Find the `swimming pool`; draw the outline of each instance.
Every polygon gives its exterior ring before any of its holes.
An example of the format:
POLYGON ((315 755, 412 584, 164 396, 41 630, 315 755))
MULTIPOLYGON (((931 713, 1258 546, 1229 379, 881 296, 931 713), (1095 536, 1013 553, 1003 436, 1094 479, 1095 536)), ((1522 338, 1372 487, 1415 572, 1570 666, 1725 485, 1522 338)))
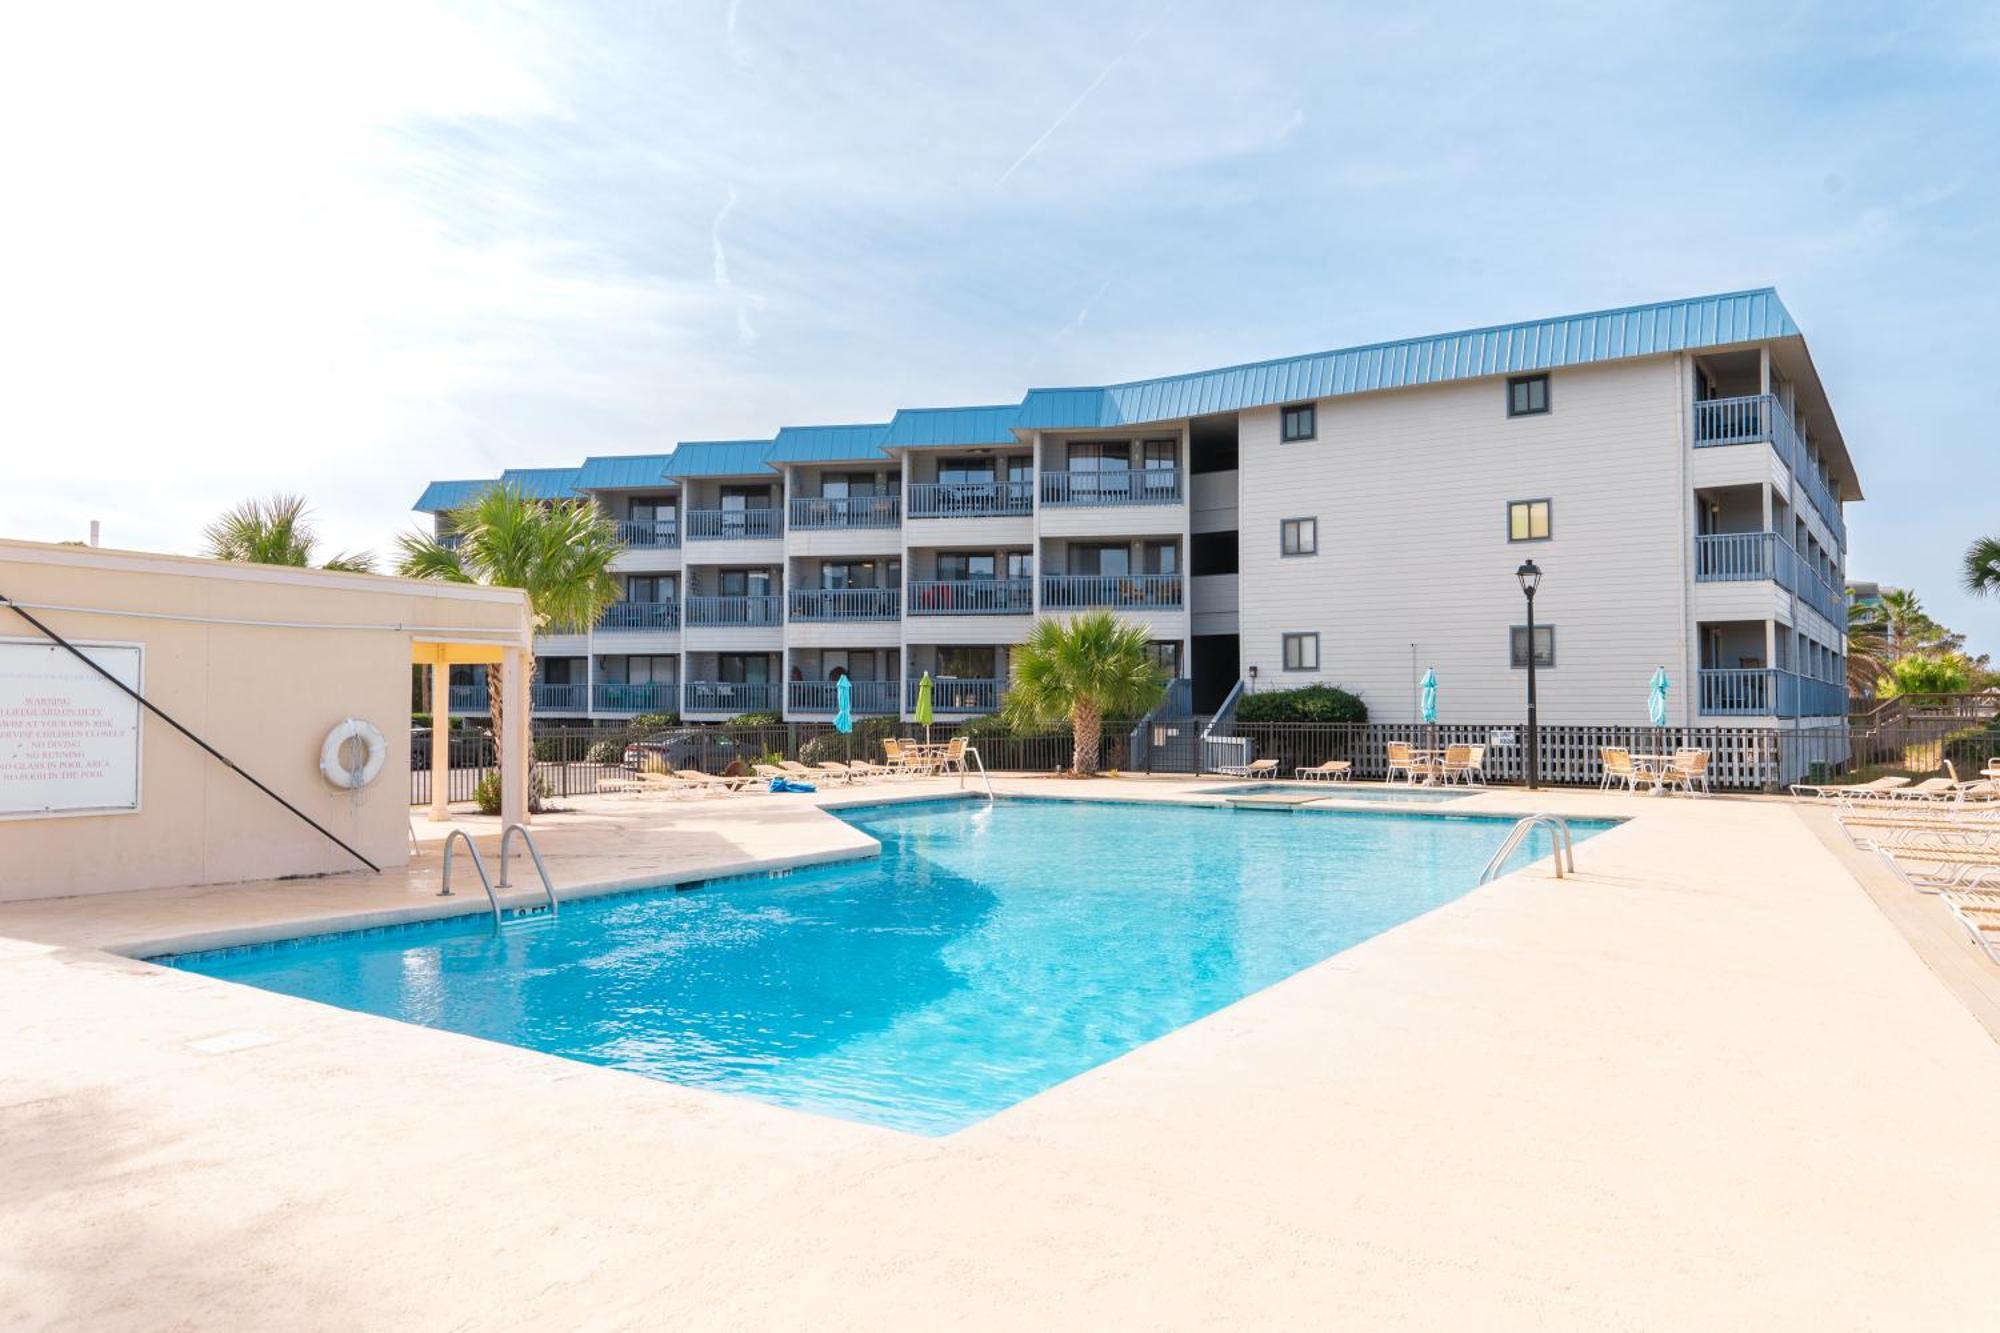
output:
MULTIPOLYGON (((879 859, 564 904, 558 921, 494 934, 482 916, 161 959, 209 976, 688 1084, 923 1134, 950 1133, 1141 1045, 1468 891, 1511 820, 1360 812, 1300 818, 1182 805, 1033 800, 953 800, 842 811, 883 845, 879 859)), ((1578 840, 1611 825, 1575 823, 1578 840)), ((1518 859, 1547 854, 1539 840, 1518 859)))

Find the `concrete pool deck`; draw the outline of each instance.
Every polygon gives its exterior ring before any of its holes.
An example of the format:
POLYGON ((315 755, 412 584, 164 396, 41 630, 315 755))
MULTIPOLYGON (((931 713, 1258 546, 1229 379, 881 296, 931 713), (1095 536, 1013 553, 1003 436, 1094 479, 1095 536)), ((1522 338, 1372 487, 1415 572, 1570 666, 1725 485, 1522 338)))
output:
MULTIPOLYGON (((1631 819, 1578 848, 1579 875, 1557 883, 1543 865, 1504 878, 947 1139, 917 1139, 252 990, 107 954, 300 933, 344 919, 437 911, 434 851, 409 872, 0 906, 0 1313, 24 1327, 1174 1327, 1964 1329, 2000 1326, 2000 1295, 1985 1278, 2000 1232, 2000 1049, 1970 1008, 1982 981, 1948 931, 1924 940, 1806 812, 1782 800, 1676 800, 1499 790, 1425 812, 1550 811, 1631 819)), ((537 831, 559 884, 654 882, 726 873, 753 860, 869 855, 870 844, 815 804, 955 791, 955 783, 902 783, 814 798, 582 803, 537 831)), ((1007 793, 1174 800, 1202 782, 996 780, 1007 793)))

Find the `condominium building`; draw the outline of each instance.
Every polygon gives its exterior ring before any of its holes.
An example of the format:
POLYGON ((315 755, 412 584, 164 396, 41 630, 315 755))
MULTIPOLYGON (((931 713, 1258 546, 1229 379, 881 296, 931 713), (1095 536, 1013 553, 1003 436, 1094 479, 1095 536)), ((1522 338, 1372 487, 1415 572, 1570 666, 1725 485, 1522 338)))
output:
MULTIPOLYGON (((586 496, 619 524, 621 600, 588 630, 542 637, 534 699, 541 717, 615 720, 662 711, 700 722, 767 710, 798 721, 830 718, 845 674, 855 713, 909 716, 920 676, 931 675, 939 719, 992 712, 1006 692, 1011 655, 1037 619, 1104 607, 1143 626, 1163 667, 1190 680, 1195 709, 1207 712, 1232 692, 1327 682, 1360 693, 1377 721, 1413 719, 1423 672, 1438 672, 1441 719, 1488 722, 1520 714, 1527 655, 1534 653, 1545 722, 1642 722, 1654 669, 1668 669, 1672 721, 1791 725, 1844 718, 1844 503, 1861 498, 1856 473, 1800 331, 1774 291, 1764 289, 1499 326, 1116 385, 1035 389, 1011 404, 902 409, 880 423, 786 428, 756 439, 684 442, 667 452, 431 484, 417 504, 449 535, 452 509, 496 482, 546 500, 586 496), (1515 569, 1530 557, 1543 572, 1531 643, 1515 569)), ((478 682, 463 681, 457 705, 478 711, 478 682)))

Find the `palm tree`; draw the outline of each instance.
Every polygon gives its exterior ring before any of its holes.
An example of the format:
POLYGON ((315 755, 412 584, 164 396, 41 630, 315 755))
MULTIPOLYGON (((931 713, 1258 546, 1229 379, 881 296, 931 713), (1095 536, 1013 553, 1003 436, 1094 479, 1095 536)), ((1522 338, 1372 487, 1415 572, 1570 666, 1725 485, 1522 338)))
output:
POLYGON ((1067 717, 1074 731, 1073 772, 1092 773, 1098 768, 1104 718, 1139 716, 1157 704, 1167 685, 1166 673, 1149 653, 1147 631, 1104 612, 1092 612, 1066 621, 1044 618, 1034 625, 1027 640, 1013 655, 1012 678, 1003 711, 1010 724, 1022 728, 1045 726, 1067 717))
POLYGON ((1966 590, 1978 596, 2000 592, 2000 538, 1988 537, 1975 540, 1968 548, 1964 558, 1963 582, 1966 590))
MULTIPOLYGON (((399 536, 398 572, 403 576, 522 589, 527 595, 536 630, 580 630, 592 624, 620 594, 609 567, 622 548, 614 523, 587 500, 540 503, 511 486, 494 486, 448 517, 455 534, 450 546, 428 533, 412 532, 399 536)), ((487 667, 489 704, 497 748, 502 734, 502 670, 496 663, 487 667)), ((531 649, 524 665, 532 682, 534 662, 531 649)))
MULTIPOLYGON (((310 522, 310 509, 302 496, 280 493, 265 500, 248 499, 226 511, 204 529, 208 555, 219 560, 300 567, 311 567, 319 538, 310 522)), ((329 570, 374 573, 374 559, 368 552, 336 554, 319 567, 329 570)))
POLYGON ((1847 682, 1849 694, 1857 696, 1873 693, 1894 658, 1889 653, 1883 617, 1876 605, 1850 604, 1847 611, 1847 682))
POLYGON ((1892 661, 1918 649, 1929 632, 1937 628, 1922 606, 1919 598, 1912 590, 1890 589, 1882 592, 1879 608, 1888 656, 1892 661))

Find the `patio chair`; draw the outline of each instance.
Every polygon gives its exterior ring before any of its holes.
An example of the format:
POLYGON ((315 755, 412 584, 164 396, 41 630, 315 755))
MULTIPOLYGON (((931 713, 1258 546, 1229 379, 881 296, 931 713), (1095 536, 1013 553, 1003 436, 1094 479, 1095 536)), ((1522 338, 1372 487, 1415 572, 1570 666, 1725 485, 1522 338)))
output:
POLYGON ((1301 780, 1350 781, 1352 776, 1352 761, 1329 759, 1321 764, 1314 766, 1295 768, 1295 776, 1301 780))
POLYGON ((968 743, 964 737, 954 737, 948 744, 936 764, 937 770, 943 772, 964 772, 966 768, 966 755, 968 743))
POLYGON ((1447 746, 1441 770, 1442 779, 1447 783, 1457 779, 1468 785, 1484 785, 1483 762, 1485 746, 1472 744, 1447 746))
POLYGON ((1219 765, 1216 771, 1223 774, 1249 779, 1264 779, 1277 777, 1280 771, 1280 761, 1274 758, 1266 758, 1239 765, 1219 765))
POLYGON ((922 776, 930 771, 930 761, 908 748, 905 741, 886 737, 882 742, 888 770, 892 775, 909 776, 922 776))
POLYGON ((1603 768, 1603 777, 1600 784, 1600 790, 1609 790, 1614 784, 1622 783, 1628 791, 1636 792, 1640 782, 1645 779, 1645 775, 1635 763, 1629 749, 1618 747, 1602 747, 1600 752, 1603 768))
POLYGON ((1427 756, 1418 758, 1413 746, 1406 743, 1389 742, 1385 744, 1386 760, 1385 781, 1393 781, 1398 772, 1403 773, 1406 782, 1414 786, 1420 775, 1427 780, 1435 776, 1437 771, 1433 761, 1427 756))
POLYGON ((1692 797, 1698 785, 1702 796, 1712 795, 1709 773, 1710 751, 1698 748, 1684 748, 1676 750, 1672 759, 1661 773, 1661 782, 1670 789, 1678 788, 1692 797))

